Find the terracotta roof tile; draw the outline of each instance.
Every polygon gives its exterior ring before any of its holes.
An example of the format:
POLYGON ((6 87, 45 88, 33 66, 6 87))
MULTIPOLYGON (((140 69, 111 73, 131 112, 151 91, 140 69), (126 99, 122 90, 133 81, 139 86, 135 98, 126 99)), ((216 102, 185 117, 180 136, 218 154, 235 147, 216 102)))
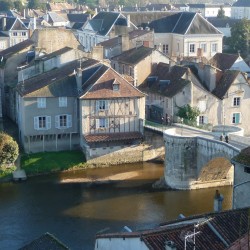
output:
POLYGON ((98 142, 118 141, 127 141, 141 139, 143 138, 143 135, 139 132, 126 132, 122 133, 114 133, 92 134, 86 135, 84 136, 86 141, 89 143, 98 142))
POLYGON ((235 62, 239 57, 239 55, 229 54, 221 53, 217 53, 210 59, 209 63, 213 66, 223 71, 230 69, 235 62))
POLYGON ((124 79, 124 78, 111 68, 108 67, 104 65, 102 65, 96 72, 87 82, 83 84, 83 93, 81 96, 82 99, 106 99, 115 98, 136 97, 144 97, 145 95, 131 84, 124 79), (119 84, 119 88, 118 92, 113 90, 113 85, 114 81, 118 84, 119 84))

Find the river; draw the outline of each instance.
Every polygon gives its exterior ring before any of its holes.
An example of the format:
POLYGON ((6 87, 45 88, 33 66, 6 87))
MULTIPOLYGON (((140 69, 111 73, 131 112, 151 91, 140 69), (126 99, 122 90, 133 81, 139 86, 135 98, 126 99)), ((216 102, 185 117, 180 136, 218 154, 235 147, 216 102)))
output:
MULTIPOLYGON (((152 183, 164 174, 162 164, 145 163, 119 166, 101 169, 91 169, 30 178, 26 182, 18 183, 0 183, 0 250, 15 250, 22 247, 46 232, 50 232, 71 249, 76 250, 80 249, 93 250, 95 235, 99 231, 108 232, 118 232, 126 225, 134 231, 153 227, 160 223, 174 219, 181 213, 185 216, 213 211, 213 197, 215 192, 215 188, 189 191, 171 191, 155 190, 151 188, 152 183), (95 179, 104 178, 111 175, 116 176, 116 182, 98 183, 91 184, 82 181, 88 178, 95 179), (131 179, 120 181, 123 172, 129 173, 131 179)), ((219 190, 224 196, 223 209, 231 209, 232 187, 224 187, 219 190)))

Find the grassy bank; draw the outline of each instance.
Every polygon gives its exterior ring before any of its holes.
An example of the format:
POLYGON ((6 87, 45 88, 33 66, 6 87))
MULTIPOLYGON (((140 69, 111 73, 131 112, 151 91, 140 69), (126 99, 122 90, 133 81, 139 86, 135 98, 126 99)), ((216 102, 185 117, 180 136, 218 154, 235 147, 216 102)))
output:
POLYGON ((84 155, 81 151, 62 151, 58 152, 46 152, 42 153, 26 154, 21 156, 21 168, 25 170, 27 175, 40 174, 60 171, 72 169, 84 168, 85 163, 86 161, 84 155))

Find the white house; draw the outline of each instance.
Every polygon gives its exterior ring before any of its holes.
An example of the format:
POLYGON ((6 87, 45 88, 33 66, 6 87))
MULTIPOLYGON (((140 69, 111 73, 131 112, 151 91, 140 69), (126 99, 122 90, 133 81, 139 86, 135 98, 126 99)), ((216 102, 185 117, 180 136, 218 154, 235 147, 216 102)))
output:
POLYGON ((250 1, 246 0, 239 0, 232 5, 232 10, 231 17, 234 19, 241 19, 245 18, 250 19, 250 1))

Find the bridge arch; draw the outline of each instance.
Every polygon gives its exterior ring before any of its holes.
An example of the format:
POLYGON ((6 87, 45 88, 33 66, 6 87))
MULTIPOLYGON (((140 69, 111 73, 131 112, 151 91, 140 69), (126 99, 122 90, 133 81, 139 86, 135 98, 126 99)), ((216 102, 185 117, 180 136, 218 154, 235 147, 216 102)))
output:
POLYGON ((216 140, 217 139, 206 138, 206 135, 202 136, 185 136, 181 135, 182 131, 179 131, 182 129, 172 128, 164 131, 165 155, 165 166, 164 173, 166 184, 171 187, 177 189, 188 189, 201 188, 221 185, 232 184, 233 178, 221 180, 217 183, 206 183, 198 181, 199 174, 204 166, 210 161, 215 158, 222 157, 230 160, 241 151, 237 148, 227 143, 216 140))

